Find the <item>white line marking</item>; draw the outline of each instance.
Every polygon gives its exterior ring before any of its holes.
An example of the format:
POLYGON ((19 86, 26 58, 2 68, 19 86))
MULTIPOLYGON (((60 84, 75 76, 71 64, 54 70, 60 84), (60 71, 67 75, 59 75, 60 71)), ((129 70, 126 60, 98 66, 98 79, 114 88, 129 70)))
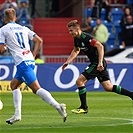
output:
MULTIPOLYGON (((102 125, 97 124, 89 125, 88 123, 87 127, 94 127, 99 126, 97 127, 104 126, 102 127, 106 126, 104 127, 109 126, 113 126, 124 125, 128 125, 133 124, 133 119, 123 118, 117 118, 103 117, 83 117, 87 119, 87 118, 90 119, 88 118, 92 119, 103 119, 114 120, 123 120, 128 122, 120 123, 115 123, 107 124, 100 124, 102 125)), ((42 125, 42 127, 36 126, 38 127, 27 126, 29 127, 24 127, 12 128, 6 129, 9 130, 14 130, 29 129, 36 129, 43 128, 43 127, 42 125)), ((55 128, 55 127, 56 126, 56 128, 63 128, 62 127, 62 126, 59 125, 59 126, 56 125, 47 125, 46 127, 45 125, 44 128, 53 128, 51 127, 55 128)), ((63 126, 64 129, 65 128, 78 127, 76 126, 75 126, 71 125, 73 126, 69 125, 70 126, 66 125, 66 127, 63 126)), ((78 117, 74 117, 72 118, 76 118, 78 117)), ((83 126, 82 126, 80 127, 85 127, 83 126)), ((101 123, 102 123, 102 120, 101 121, 101 123)), ((2 130, 1 128, 0 131, 2 130)))

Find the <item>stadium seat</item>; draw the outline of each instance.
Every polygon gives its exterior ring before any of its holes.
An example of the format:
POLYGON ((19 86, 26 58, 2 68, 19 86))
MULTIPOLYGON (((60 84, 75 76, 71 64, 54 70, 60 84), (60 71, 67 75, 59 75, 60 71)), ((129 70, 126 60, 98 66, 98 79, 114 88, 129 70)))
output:
POLYGON ((96 25, 96 20, 92 20, 91 22, 91 26, 94 28, 96 25))
POLYGON ((0 22, 0 27, 4 26, 3 25, 3 22, 1 20, 0 22))
MULTIPOLYGON (((69 55, 71 51, 73 48, 73 39, 70 35, 67 28, 67 24, 72 20, 71 16, 70 18, 34 18, 34 22, 33 24, 34 30, 43 40, 43 48, 42 50, 44 55, 62 55, 69 55)), ((81 19, 81 18, 72 18, 78 20, 81 25, 82 20, 81 19)))
POLYGON ((123 12, 121 8, 112 8, 111 13, 113 22, 117 20, 121 20, 121 18, 123 14, 123 12))
POLYGON ((114 20, 114 25, 115 31, 117 34, 121 32, 120 21, 121 20, 116 20, 115 22, 114 20))
POLYGON ((112 32, 112 25, 113 27, 112 22, 109 22, 106 20, 102 20, 102 23, 108 28, 108 32, 112 32))
POLYGON ((114 48, 115 46, 115 39, 116 41, 115 34, 113 33, 109 33, 109 37, 107 43, 107 50, 110 50, 114 48))
POLYGON ((90 17, 92 13, 92 8, 86 7, 84 10, 84 17, 90 17))
POLYGON ((105 19, 106 9, 104 8, 102 8, 101 11, 100 15, 101 13, 101 18, 100 16, 101 20, 104 20, 105 19))
POLYGON ((19 22, 19 24, 25 26, 25 25, 29 25, 30 24, 29 20, 25 18, 21 18, 19 22))
POLYGON ((132 5, 133 3, 133 1, 131 0, 127 0, 127 4, 132 5))

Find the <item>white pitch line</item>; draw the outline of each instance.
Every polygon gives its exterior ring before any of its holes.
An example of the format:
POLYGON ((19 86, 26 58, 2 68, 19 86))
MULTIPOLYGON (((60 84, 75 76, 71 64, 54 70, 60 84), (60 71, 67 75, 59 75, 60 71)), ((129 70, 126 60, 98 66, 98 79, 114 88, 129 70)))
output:
MULTIPOLYGON (((101 119, 99 118, 106 119, 111 119, 116 120, 114 119, 119 120, 123 120, 133 122, 133 119, 125 118, 117 118, 105 117, 89 117, 90 118, 97 118, 101 119)), ((88 117, 84 117, 84 118, 88 118, 88 117)))
MULTIPOLYGON (((112 120, 110 119, 115 120, 122 120, 127 121, 129 122, 120 123, 112 124, 114 123, 110 124, 105 124, 99 125, 97 124, 93 125, 89 125, 88 123, 87 127, 95 127, 96 126, 101 127, 106 126, 104 127, 109 126, 113 126, 124 125, 128 125, 133 124, 133 120, 132 119, 124 118, 117 118, 103 117, 83 117, 86 118, 90 118, 97 119, 95 118, 102 119, 106 119, 110 120, 108 119, 112 120)), ((6 130, 14 130, 29 129, 37 129, 42 128, 44 127, 38 127, 40 126, 36 127, 32 127, 28 126, 30 127, 23 127, 19 128, 21 127, 17 128, 11 128, 6 130)), ((66 125, 66 127, 63 126, 63 128, 65 128, 78 127, 76 126, 72 126, 68 125, 70 126, 66 125)), ((46 125, 48 126, 44 128, 51 128, 53 127, 54 129, 55 126, 50 125, 52 126, 48 125, 50 126, 46 125)), ((57 128, 62 128, 61 126, 57 127, 57 124, 56 127, 57 128)), ((76 118, 78 117, 73 117, 76 118)), ((85 126, 80 126, 83 127, 85 126)), ((2 130, 1 128, 0 131, 2 130)))
MULTIPOLYGON (((110 124, 96 125, 89 125, 88 123, 87 127, 103 127, 106 126, 104 127, 113 126, 126 125, 128 125, 133 124, 131 122, 129 123, 124 123, 110 124)), ((15 130, 28 129, 39 129, 44 127, 40 127, 39 126, 35 127, 28 127, 30 126, 26 127, 16 128, 5 129, 8 130, 15 130)), ((71 125, 64 127, 65 126, 61 127, 60 125, 58 128, 56 124, 56 128, 60 129, 63 128, 69 128, 78 127, 76 126, 69 126, 71 125)), ((55 126, 54 126, 48 125, 50 126, 45 127, 46 128, 55 128, 55 126)), ((80 126, 83 127, 85 126, 80 126)), ((0 131, 2 130, 1 128, 0 131)))

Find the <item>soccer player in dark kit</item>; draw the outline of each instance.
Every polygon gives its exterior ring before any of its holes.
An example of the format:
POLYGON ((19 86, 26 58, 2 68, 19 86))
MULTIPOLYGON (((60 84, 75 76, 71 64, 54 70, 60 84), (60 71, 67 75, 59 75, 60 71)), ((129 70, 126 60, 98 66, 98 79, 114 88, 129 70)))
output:
POLYGON ((73 59, 76 58, 80 51, 81 51, 88 57, 90 61, 90 65, 86 67, 86 68, 78 78, 76 82, 79 92, 79 96, 81 104, 81 105, 79 108, 75 109, 72 110, 73 113, 79 114, 84 113, 88 113, 88 108, 86 100, 86 90, 85 83, 88 81, 97 77, 99 81, 103 87, 105 91, 113 92, 130 97, 133 101, 133 92, 131 92, 117 85, 113 85, 110 81, 108 73, 106 68, 107 66, 106 62, 104 58, 104 48, 102 44, 98 41, 88 34, 81 31, 79 23, 77 20, 73 20, 69 22, 67 26, 70 34, 74 39, 74 48, 71 53, 69 57, 66 62, 62 65, 62 70, 64 70, 73 59))

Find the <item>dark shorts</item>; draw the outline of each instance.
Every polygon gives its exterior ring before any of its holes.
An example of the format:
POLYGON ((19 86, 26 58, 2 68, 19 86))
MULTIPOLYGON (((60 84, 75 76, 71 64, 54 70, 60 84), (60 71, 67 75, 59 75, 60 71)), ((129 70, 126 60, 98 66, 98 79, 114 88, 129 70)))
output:
POLYGON ((104 81, 105 81, 109 80, 109 76, 107 71, 106 68, 107 67, 106 62, 103 63, 104 67, 104 70, 100 72, 100 71, 97 70, 97 63, 89 64, 91 65, 87 66, 85 70, 83 70, 85 71, 81 73, 87 78, 85 79, 89 80, 91 79, 92 80, 97 77, 100 83, 104 81))

